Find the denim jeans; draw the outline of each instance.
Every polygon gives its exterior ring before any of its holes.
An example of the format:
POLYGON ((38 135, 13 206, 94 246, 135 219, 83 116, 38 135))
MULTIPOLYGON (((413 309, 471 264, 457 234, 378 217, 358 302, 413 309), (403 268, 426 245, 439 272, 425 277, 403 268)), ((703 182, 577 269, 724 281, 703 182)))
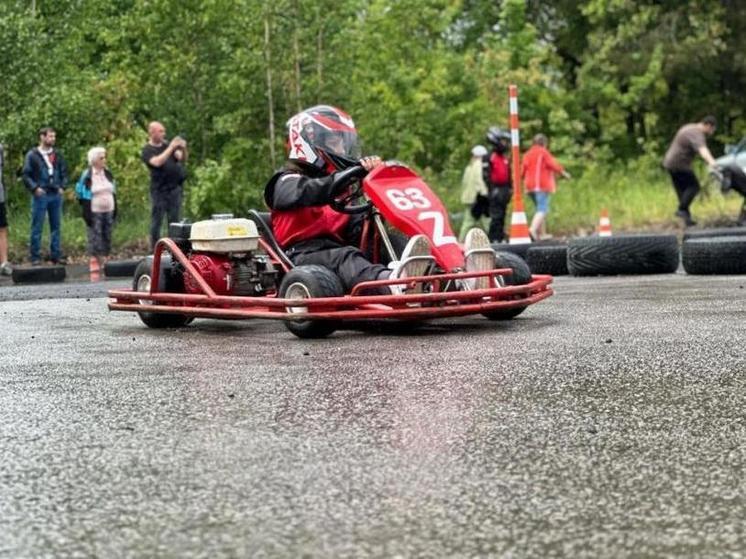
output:
POLYGON ((56 193, 46 193, 40 196, 33 196, 32 201, 32 218, 30 244, 30 257, 32 261, 37 261, 41 260, 40 253, 40 247, 44 222, 46 214, 49 214, 50 232, 50 259, 55 260, 61 258, 61 229, 62 195, 60 191, 56 193))

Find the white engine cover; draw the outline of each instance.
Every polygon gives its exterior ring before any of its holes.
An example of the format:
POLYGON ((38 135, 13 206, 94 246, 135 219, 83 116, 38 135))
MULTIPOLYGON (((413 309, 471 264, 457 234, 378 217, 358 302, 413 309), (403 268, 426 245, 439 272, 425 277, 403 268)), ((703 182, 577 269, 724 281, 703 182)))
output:
POLYGON ((259 234, 255 223, 249 219, 241 218, 234 218, 230 219, 215 219, 196 222, 191 227, 190 241, 194 250, 218 253, 240 253, 254 251, 258 248, 259 234))

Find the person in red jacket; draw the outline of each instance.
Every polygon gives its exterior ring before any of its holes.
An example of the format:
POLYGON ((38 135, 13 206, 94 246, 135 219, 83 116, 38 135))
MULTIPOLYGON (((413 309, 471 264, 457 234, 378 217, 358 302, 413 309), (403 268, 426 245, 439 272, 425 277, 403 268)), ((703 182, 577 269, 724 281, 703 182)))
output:
POLYGON ((530 226, 530 234, 535 239, 547 238, 545 224, 546 216, 549 211, 550 196, 556 191, 555 175, 558 174, 569 179, 570 175, 548 150, 548 138, 543 134, 537 134, 533 139, 533 145, 523 156, 521 173, 525 188, 537 208, 530 226))

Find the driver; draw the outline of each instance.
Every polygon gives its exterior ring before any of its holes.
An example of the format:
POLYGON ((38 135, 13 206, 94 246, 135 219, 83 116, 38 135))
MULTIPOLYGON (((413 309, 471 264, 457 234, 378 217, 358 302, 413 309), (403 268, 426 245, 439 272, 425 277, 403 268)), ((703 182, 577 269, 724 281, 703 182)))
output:
MULTIPOLYGON (((429 264, 427 260, 408 260, 409 257, 430 255, 429 240, 423 235, 416 235, 409 240, 398 262, 392 262, 391 268, 370 262, 359 249, 361 216, 357 217, 335 211, 328 203, 346 192, 347 186, 343 185, 334 191, 334 181, 340 171, 359 165, 367 172, 382 164, 378 156, 360 158, 357 132, 350 116, 335 107, 318 105, 296 114, 287 122, 289 155, 285 166, 269 180, 264 192, 265 201, 271 210, 272 226, 277 241, 295 265, 321 265, 335 271, 347 293, 358 283, 375 280, 392 279, 424 275, 429 264)), ((401 293, 404 287, 390 286, 393 293, 401 293)))

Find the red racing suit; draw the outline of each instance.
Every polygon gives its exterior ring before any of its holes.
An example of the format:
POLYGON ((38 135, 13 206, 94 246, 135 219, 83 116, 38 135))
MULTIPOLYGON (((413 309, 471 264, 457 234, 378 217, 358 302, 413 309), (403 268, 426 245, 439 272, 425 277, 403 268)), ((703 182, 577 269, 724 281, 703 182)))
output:
POLYGON ((264 200, 271 210, 272 228, 278 242, 294 265, 320 265, 328 268, 337 274, 346 292, 350 291, 352 287, 361 282, 389 278, 390 270, 382 264, 372 264, 356 246, 359 242, 362 214, 356 218, 333 210, 328 204, 333 198, 342 193, 331 191, 335 175, 315 177, 310 176, 291 164, 274 175, 265 187, 264 200))
POLYGON ((350 220, 350 216, 333 210, 328 204, 338 193, 331 192, 334 175, 313 178, 293 169, 286 168, 276 173, 269 181, 264 192, 265 201, 271 210, 273 231, 280 246, 285 249, 297 243, 318 238, 332 239, 342 244, 347 243, 345 232, 350 220))

